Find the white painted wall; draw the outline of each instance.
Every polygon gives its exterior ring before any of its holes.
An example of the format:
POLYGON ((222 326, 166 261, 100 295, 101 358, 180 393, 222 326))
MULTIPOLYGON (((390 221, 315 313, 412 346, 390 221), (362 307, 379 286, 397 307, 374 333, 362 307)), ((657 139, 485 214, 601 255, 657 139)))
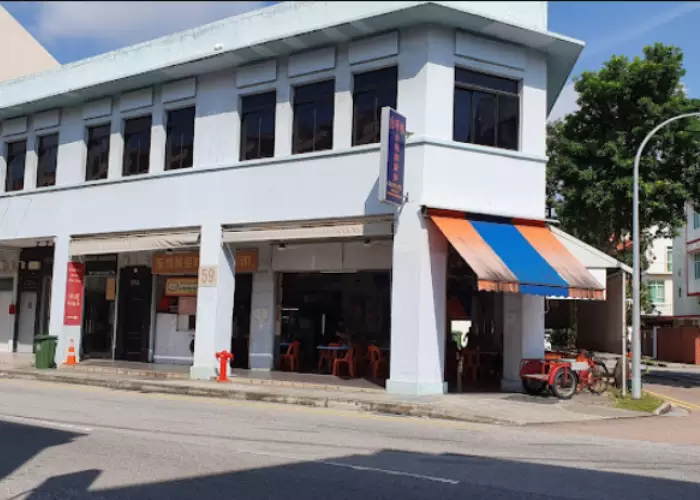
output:
MULTIPOLYGON (((62 109, 53 128, 61 133, 56 187, 30 190, 34 177, 27 168, 27 192, 0 194, 0 240, 61 234, 72 235, 201 225, 205 220, 233 224, 331 217, 349 217, 392 212, 377 201, 378 145, 349 148, 352 117, 351 74, 399 63, 398 109, 408 117, 408 128, 413 133, 406 160, 411 167, 422 171, 423 193, 416 202, 479 212, 501 212, 526 217, 542 217, 545 185, 544 130, 546 107, 544 81, 546 69, 542 55, 503 43, 496 46, 501 54, 505 49, 521 55, 521 70, 482 61, 489 54, 497 54, 491 41, 468 45, 455 54, 456 32, 446 28, 424 27, 377 38, 376 43, 356 42, 337 45, 319 72, 313 58, 296 58, 291 78, 287 59, 279 60, 270 82, 269 64, 199 75, 194 84, 189 80, 168 85, 165 94, 160 87, 141 89, 84 106, 62 109), (509 153, 490 148, 452 144, 453 85, 455 64, 518 79, 523 81, 521 151, 509 153), (291 156, 291 86, 333 76, 337 83, 334 146, 333 151, 291 156), (239 162, 239 128, 238 101, 240 96, 272 89, 278 90, 276 155, 273 159, 239 162), (194 168, 182 172, 162 172, 164 153, 163 113, 170 107, 196 103, 194 168), (151 174, 121 179, 121 123, 125 117, 152 113, 151 174), (109 180, 85 183, 85 126, 111 122, 112 128, 109 180)), ((32 141, 44 120, 30 116, 25 130, 3 125, 3 142, 26 138, 32 141)))

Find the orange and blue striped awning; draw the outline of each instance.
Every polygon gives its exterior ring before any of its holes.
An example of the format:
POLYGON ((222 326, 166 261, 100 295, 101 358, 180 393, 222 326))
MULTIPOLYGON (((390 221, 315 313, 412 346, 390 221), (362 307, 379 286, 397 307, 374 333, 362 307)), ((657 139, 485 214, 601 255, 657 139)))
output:
POLYGON ((603 287, 555 236, 544 222, 518 220, 488 219, 475 219, 463 214, 459 217, 436 215, 429 216, 478 277, 478 290, 519 293, 555 297, 585 298, 602 300, 604 296, 603 287))

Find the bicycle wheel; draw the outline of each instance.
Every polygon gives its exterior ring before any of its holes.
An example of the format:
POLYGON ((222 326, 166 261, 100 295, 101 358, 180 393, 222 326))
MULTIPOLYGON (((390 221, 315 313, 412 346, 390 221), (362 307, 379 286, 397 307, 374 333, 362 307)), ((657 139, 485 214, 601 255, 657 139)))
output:
POLYGON ((606 365, 600 361, 594 361, 594 364, 591 368, 588 375, 588 382, 587 386, 590 392, 594 394, 601 394, 606 391, 610 375, 606 365))
POLYGON ((555 375, 553 382, 550 388, 553 395, 559 399, 566 400, 571 399, 577 390, 578 380, 576 373, 570 370, 568 372, 564 369, 560 368, 555 375))

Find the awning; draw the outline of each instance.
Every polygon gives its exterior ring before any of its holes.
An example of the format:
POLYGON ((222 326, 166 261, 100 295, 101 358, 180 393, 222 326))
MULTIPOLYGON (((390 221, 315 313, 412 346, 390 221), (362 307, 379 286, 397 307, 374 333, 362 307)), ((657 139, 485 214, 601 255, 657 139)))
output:
POLYGON ((604 294, 602 286, 553 234, 546 224, 530 221, 477 220, 460 217, 429 215, 433 221, 457 251, 477 275, 479 290, 519 293, 546 296, 597 299, 603 300, 604 294))
POLYGON ((118 235, 98 237, 74 238, 71 243, 70 255, 92 255, 170 249, 197 246, 199 232, 171 232, 169 233, 161 233, 118 235))
POLYGON ((290 227, 273 226, 261 228, 251 228, 225 229, 223 233, 223 241, 229 243, 241 243, 275 241, 287 241, 320 240, 344 238, 368 238, 389 237, 393 235, 393 223, 389 221, 369 221, 363 222, 355 221, 351 223, 342 222, 304 226, 290 227))

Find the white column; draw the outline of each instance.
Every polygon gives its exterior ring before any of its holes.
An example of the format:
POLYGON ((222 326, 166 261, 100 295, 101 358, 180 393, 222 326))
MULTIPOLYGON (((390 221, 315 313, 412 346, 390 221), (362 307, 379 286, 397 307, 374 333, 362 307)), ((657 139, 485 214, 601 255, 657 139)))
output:
POLYGON ((283 157, 291 155, 292 149, 292 138, 293 116, 292 102, 293 92, 289 84, 289 80, 287 74, 287 62, 280 60, 278 63, 278 76, 276 89, 277 97, 275 127, 275 146, 274 157, 283 157))
POLYGON ((149 173, 156 173, 163 172, 164 168, 166 153, 166 131, 165 120, 166 122, 165 111, 162 102, 162 93, 160 88, 157 88, 154 94, 151 135, 151 145, 149 161, 149 173))
POLYGON ((66 235, 61 235, 54 238, 54 257, 51 287, 50 314, 49 319, 49 334, 58 337, 58 342, 55 359, 56 364, 59 365, 65 362, 69 345, 69 340, 73 338, 76 356, 79 356, 80 348, 81 326, 64 326, 64 316, 68 263, 70 259, 70 237, 66 235))
POLYGON ((504 329, 503 362, 503 377, 501 383, 502 389, 506 391, 520 391, 522 387, 520 376, 520 363, 523 358, 534 358, 541 359, 544 355, 544 338, 545 320, 544 297, 531 295, 511 294, 504 294, 503 299, 504 329))
POLYGON ((391 351, 390 378, 387 382, 387 391, 392 393, 417 395, 424 394, 441 394, 447 391, 444 381, 444 365, 446 322, 446 296, 447 242, 435 225, 420 214, 420 208, 417 204, 408 202, 399 214, 393 244, 391 351))
POLYGON ((275 354, 275 309, 276 299, 275 295, 276 289, 276 274, 271 271, 257 272, 253 276, 251 305, 250 340, 249 348, 250 368, 260 370, 270 371, 274 368, 275 354))
POLYGON ((36 147, 37 140, 36 133, 30 133, 27 138, 26 147, 25 172, 24 173, 24 190, 32 190, 36 188, 36 184, 38 163, 38 159, 36 147))
POLYGON ((333 130, 333 149, 345 149, 351 147, 352 143, 352 128, 353 112, 352 89, 352 77, 349 64, 348 55, 348 45, 338 47, 337 56, 337 62, 335 84, 334 119, 333 130))
POLYGON ((207 380, 217 375, 219 364, 215 356, 216 352, 231 349, 231 341, 233 314, 233 304, 235 281, 235 262, 233 254, 226 245, 222 245, 221 230, 220 224, 213 224, 202 225, 201 234, 200 259, 200 269, 207 267, 217 267, 217 279, 216 286, 199 286, 197 297, 197 313, 196 322, 194 362, 190 372, 191 378, 196 379, 207 380))
POLYGON ((123 165, 124 143, 122 131, 122 117, 118 110, 112 114, 110 128, 110 139, 108 163, 108 179, 116 179, 122 177, 123 171, 123 165))

